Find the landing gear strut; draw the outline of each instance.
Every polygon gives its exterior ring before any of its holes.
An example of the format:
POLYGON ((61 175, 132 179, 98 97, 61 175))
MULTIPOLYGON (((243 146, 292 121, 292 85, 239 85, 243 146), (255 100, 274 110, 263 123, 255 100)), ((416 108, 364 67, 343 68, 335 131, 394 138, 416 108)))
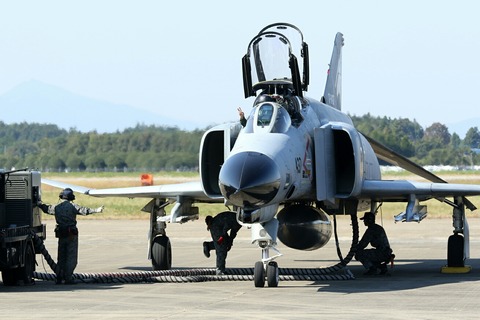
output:
POLYGON ((172 262, 172 253, 170 241, 166 234, 166 222, 177 223, 182 223, 198 219, 198 207, 193 206, 193 199, 188 197, 178 196, 169 216, 166 215, 165 208, 171 203, 166 199, 160 199, 156 198, 151 200, 142 210, 150 213, 149 246, 148 258, 152 260, 152 266, 154 270, 167 270, 171 268, 172 262))
POLYGON ((273 219, 264 224, 260 224, 252 226, 252 242, 257 242, 262 251, 262 260, 255 263, 254 270, 254 283, 255 287, 264 287, 266 278, 268 287, 277 287, 279 282, 279 271, 277 262, 273 261, 273 260, 282 255, 275 247, 276 243, 276 236, 278 228, 278 219, 273 219), (278 255, 270 256, 270 249, 276 251, 278 255))

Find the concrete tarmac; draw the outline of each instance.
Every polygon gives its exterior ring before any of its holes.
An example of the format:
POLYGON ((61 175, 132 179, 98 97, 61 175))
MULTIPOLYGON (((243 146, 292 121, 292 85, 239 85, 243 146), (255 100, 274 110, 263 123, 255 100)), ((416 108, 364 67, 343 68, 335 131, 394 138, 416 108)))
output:
MULTIPOLYGON (((363 276, 364 268, 354 260, 349 265, 349 269, 355 276, 355 280, 308 281, 281 281, 277 288, 255 288, 252 281, 181 283, 92 284, 58 285, 51 281, 37 280, 34 286, 7 287, 0 284, 0 310, 2 318, 15 319, 263 319, 299 319, 312 318, 335 319, 477 319, 480 311, 480 218, 470 218, 470 258, 466 263, 474 268, 467 274, 442 274, 439 269, 446 264, 447 240, 453 229, 451 219, 427 219, 420 223, 396 224, 390 218, 382 221, 396 255, 395 265, 388 276, 363 276)), ((148 220, 83 220, 79 217, 80 238, 79 259, 76 273, 151 271, 150 263, 147 259, 147 240, 148 220)), ((207 260, 202 253, 202 242, 210 239, 203 220, 179 225, 168 225, 167 232, 171 240, 173 252, 173 268, 214 268, 215 254, 207 260)), ((324 248, 309 252, 293 250, 278 244, 283 256, 277 259, 280 268, 309 268, 330 266, 338 262, 334 236, 324 248)), ((260 257, 260 250, 250 243, 250 231, 242 228, 227 259, 227 268, 252 267, 260 257)), ((343 255, 347 254, 351 241, 350 219, 341 216, 338 220, 338 232, 343 255)), ((48 234, 45 246, 56 261, 57 244, 53 234, 54 221, 47 223, 48 234)), ((52 273, 45 260, 37 255, 37 272, 52 273)), ((360 236, 366 228, 360 223, 360 236)))

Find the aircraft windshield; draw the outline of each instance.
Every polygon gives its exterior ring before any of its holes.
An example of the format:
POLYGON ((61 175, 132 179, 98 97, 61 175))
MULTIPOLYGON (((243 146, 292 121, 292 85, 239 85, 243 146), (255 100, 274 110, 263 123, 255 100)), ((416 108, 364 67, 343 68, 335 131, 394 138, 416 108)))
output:
POLYGON ((261 103, 254 108, 248 118, 247 123, 245 127, 244 132, 248 133, 261 132, 282 133, 286 132, 291 125, 291 120, 290 116, 286 110, 282 107, 276 103, 261 103))
POLYGON ((270 125, 272 118, 274 110, 274 108, 272 104, 263 104, 263 105, 259 107, 258 111, 257 122, 257 126, 262 126, 262 127, 270 125))

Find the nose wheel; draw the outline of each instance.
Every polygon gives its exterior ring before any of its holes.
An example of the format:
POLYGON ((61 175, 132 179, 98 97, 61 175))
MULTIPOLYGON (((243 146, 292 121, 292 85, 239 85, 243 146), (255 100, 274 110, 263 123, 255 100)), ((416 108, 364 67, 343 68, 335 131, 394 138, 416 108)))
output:
POLYGON ((273 261, 272 261, 267 264, 267 269, 266 267, 267 273, 267 281, 268 287, 278 287, 279 279, 279 275, 278 266, 277 262, 273 261))
POLYGON ((255 263, 254 272, 254 281, 255 287, 264 287, 265 283, 265 272, 264 265, 262 261, 258 261, 255 263))
POLYGON ((277 262, 271 261, 265 264, 261 261, 256 261, 254 269, 254 281, 255 287, 265 287, 265 277, 267 282, 268 287, 278 287, 279 279, 279 271, 277 262))

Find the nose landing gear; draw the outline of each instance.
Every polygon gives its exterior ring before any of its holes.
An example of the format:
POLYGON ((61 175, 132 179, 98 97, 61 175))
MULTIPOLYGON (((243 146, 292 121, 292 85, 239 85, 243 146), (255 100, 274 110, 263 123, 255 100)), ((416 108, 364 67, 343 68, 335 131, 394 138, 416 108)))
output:
MULTIPOLYGON (((265 259, 268 261, 256 261, 254 269, 254 283, 255 287, 264 287, 265 283, 265 279, 266 279, 268 287, 278 287, 279 281, 279 270, 278 265, 276 261, 272 261, 270 260, 277 257, 281 254, 269 259, 265 259)), ((268 253, 268 249, 264 249, 263 248, 262 254, 266 250, 268 253)))

